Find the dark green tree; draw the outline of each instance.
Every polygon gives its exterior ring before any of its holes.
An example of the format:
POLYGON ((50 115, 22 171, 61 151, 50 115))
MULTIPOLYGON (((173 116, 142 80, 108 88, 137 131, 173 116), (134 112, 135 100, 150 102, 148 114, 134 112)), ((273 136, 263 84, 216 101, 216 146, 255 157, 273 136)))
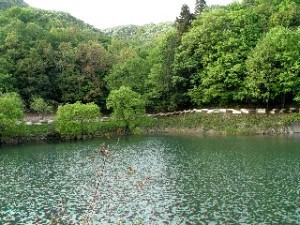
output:
POLYGON ((12 7, 18 6, 21 7, 25 7, 29 5, 27 4, 22 0, 1 0, 0 3, 0 11, 8 9, 12 7))
POLYGON ((72 47, 71 43, 60 43, 58 50, 58 56, 57 67, 59 70, 59 81, 58 85, 62 95, 62 101, 66 103, 73 103, 79 100, 86 103, 92 101, 100 105, 104 103, 106 96, 106 88, 103 80, 110 66, 111 62, 110 54, 101 44, 94 41, 84 43, 80 43, 76 48, 72 47))
POLYGON ((196 16, 201 14, 207 6, 206 1, 204 0, 196 0, 195 10, 195 14, 196 16))
POLYGON ((188 32, 192 22, 194 18, 194 16, 190 11, 189 6, 187 4, 183 4, 181 8, 180 16, 176 18, 176 28, 180 36, 184 33, 188 32))
POLYGON ((242 0, 242 4, 247 5, 251 5, 255 3, 255 0, 242 0))

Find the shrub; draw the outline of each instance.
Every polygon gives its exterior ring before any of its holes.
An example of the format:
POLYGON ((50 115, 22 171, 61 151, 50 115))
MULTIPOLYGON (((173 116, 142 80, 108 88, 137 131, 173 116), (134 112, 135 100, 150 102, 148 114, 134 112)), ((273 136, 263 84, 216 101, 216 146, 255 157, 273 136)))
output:
POLYGON ((97 120, 100 115, 100 109, 95 103, 90 103, 84 104, 80 102, 77 102, 73 104, 67 104, 63 106, 59 106, 58 109, 57 114, 55 118, 55 125, 56 131, 63 135, 71 135, 75 136, 80 135, 94 134, 97 129, 97 123, 96 125, 97 120))
POLYGON ((8 93, 10 94, 5 94, 0 97, 0 140, 1 138, 2 137, 9 136, 12 134, 17 135, 21 132, 20 127, 22 127, 23 126, 19 126, 23 123, 23 103, 19 95, 15 93, 8 93))

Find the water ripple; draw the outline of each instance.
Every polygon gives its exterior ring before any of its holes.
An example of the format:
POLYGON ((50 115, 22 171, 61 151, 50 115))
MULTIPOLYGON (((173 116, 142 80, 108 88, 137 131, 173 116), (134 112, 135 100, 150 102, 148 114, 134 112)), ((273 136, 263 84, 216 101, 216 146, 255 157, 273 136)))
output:
POLYGON ((158 224, 300 224, 300 146, 299 142, 289 138, 231 137, 160 137, 133 137, 116 140, 101 140, 85 142, 39 145, 28 145, 3 149, 0 153, 0 224, 158 224), (110 156, 103 156, 99 151, 100 146, 105 141, 110 150, 110 156))

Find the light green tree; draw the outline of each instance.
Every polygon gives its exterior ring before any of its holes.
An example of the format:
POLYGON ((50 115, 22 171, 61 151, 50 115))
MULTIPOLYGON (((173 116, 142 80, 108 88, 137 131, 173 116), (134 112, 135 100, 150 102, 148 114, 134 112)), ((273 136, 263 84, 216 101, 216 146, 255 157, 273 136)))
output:
POLYGON ((261 100, 268 105, 270 101, 280 97, 282 106, 283 108, 285 104, 285 99, 287 95, 294 95, 295 99, 299 100, 300 82, 299 75, 300 64, 299 60, 300 56, 300 35, 298 31, 294 31, 283 27, 277 27, 270 30, 270 32, 262 39, 258 43, 250 55, 246 63, 249 75, 245 81, 246 81, 247 92, 250 97, 256 100, 261 100))
POLYGON ((175 74, 174 79, 178 88, 183 92, 183 96, 188 93, 192 101, 195 105, 210 104, 226 105, 239 102, 241 98, 240 93, 246 75, 245 62, 250 51, 255 45, 263 30, 259 24, 263 18, 252 10, 245 9, 238 4, 229 7, 216 9, 202 13, 194 22, 192 27, 189 32, 182 36, 182 43, 175 56, 174 66, 175 74))
POLYGON ((90 103, 84 104, 80 102, 77 102, 73 104, 67 104, 59 107, 55 119, 55 125, 56 131, 63 135, 70 135, 75 136, 81 135, 94 134, 96 130, 96 122, 100 114, 100 108, 96 104, 90 103))
POLYGON ((107 99, 107 104, 106 104, 108 109, 112 109, 112 115, 113 119, 117 120, 124 123, 127 129, 131 129, 135 127, 138 119, 145 115, 145 101, 143 100, 141 95, 133 91, 132 91, 130 87, 122 86, 121 85, 120 89, 111 91, 107 99))
POLYGON ((107 85, 110 90, 114 90, 118 89, 122 86, 126 86, 131 88, 135 91, 140 93, 144 93, 145 91, 145 82, 150 71, 150 65, 148 61, 138 56, 134 56, 136 57, 129 58, 123 62, 122 63, 118 63, 113 66, 109 73, 105 78, 107 85))
POLYGON ((0 145, 1 143, 1 138, 7 136, 13 135, 17 135, 20 131, 19 127, 23 120, 23 104, 21 99, 18 94, 14 93, 9 93, 1 96, 0 97, 0 145))

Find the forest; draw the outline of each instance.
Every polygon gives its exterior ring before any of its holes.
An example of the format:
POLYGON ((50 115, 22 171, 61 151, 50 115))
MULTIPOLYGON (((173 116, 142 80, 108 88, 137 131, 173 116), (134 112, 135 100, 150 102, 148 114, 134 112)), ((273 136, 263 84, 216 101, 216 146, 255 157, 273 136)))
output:
POLYGON ((108 113, 107 100, 110 93, 119 90, 127 90, 142 97, 147 113, 169 111, 199 107, 259 107, 283 107, 299 104, 300 98, 300 0, 245 0, 225 6, 207 6, 204 0, 195 0, 195 9, 191 9, 186 5, 182 6, 180 14, 173 22, 140 26, 132 25, 100 30, 77 19, 66 13, 41 10, 29 7, 22 1, 2 1, 0 7, 0 94, 17 93, 22 99, 26 108, 30 109, 34 99, 39 98, 56 108, 60 105, 77 102, 88 103, 92 102, 99 106, 103 113, 108 113))

